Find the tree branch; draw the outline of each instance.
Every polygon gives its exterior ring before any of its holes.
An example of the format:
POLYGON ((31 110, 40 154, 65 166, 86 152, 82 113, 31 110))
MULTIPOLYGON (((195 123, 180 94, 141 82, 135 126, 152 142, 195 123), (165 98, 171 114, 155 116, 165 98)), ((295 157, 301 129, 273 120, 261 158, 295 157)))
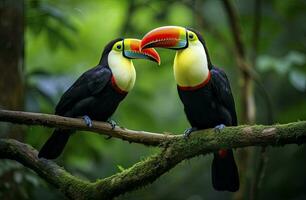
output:
POLYGON ((104 188, 111 182, 111 186, 107 190, 109 197, 115 197, 126 192, 142 187, 152 182, 184 160, 201 155, 205 155, 214 152, 221 148, 236 148, 250 146, 258 146, 267 145, 276 146, 295 143, 300 144, 306 142, 306 121, 299 122, 282 125, 266 126, 259 125, 253 126, 248 126, 230 127, 222 130, 222 133, 216 133, 213 129, 200 131, 193 135, 190 139, 186 140, 182 138, 177 138, 168 143, 167 148, 164 149, 159 153, 150 157, 146 160, 138 163, 126 170, 101 181, 96 182, 97 189, 104 188))
POLYGON ((237 64, 242 74, 243 83, 241 88, 242 100, 242 117, 243 123, 254 123, 255 119, 255 107, 253 89, 252 80, 252 76, 256 73, 251 67, 247 61, 245 46, 243 42, 242 36, 241 29, 238 16, 233 4, 232 4, 230 0, 222 0, 225 11, 227 15, 236 51, 237 64))
POLYGON ((148 144, 164 144, 161 152, 154 155, 115 175, 93 182, 88 182, 73 176, 51 161, 37 157, 37 151, 30 146, 11 139, 0 139, 0 159, 8 159, 15 160, 27 167, 33 170, 40 176, 48 182, 61 190, 65 195, 71 199, 111 199, 120 195, 151 183, 182 161, 190 158, 211 153, 221 148, 239 148, 249 146, 276 146, 288 144, 299 144, 306 143, 306 121, 303 121, 280 125, 265 126, 261 125, 229 127, 222 130, 220 134, 211 129, 195 132, 187 141, 181 136, 170 135, 171 137, 162 134, 122 129, 110 130, 109 125, 99 122, 94 122, 95 128, 92 129, 85 127, 80 119, 66 118, 51 115, 2 110, 0 113, 0 121, 7 121, 17 123, 37 125, 46 125, 50 127, 79 128, 83 130, 97 131, 99 132, 106 131, 108 135, 141 143, 148 144), (151 137, 145 137, 146 133, 151 137), (137 137, 133 136, 136 132, 137 137))
POLYGON ((154 133, 143 131, 136 131, 123 128, 117 126, 113 131, 110 124, 103 122, 93 121, 93 126, 91 127, 86 126, 86 125, 82 119, 64 117, 56 115, 37 113, 26 112, 5 110, 0 110, 0 121, 7 122, 22 124, 31 125, 37 125, 49 127, 59 128, 74 129, 93 132, 117 138, 131 142, 139 143, 152 146, 158 146, 170 139, 175 138, 180 136, 166 134, 154 133))
POLYGON ((0 159, 8 159, 15 160, 20 163, 36 172, 40 176, 46 181, 56 187, 68 197, 72 199, 78 199, 78 190, 83 199, 89 195, 84 196, 91 190, 93 190, 93 184, 89 182, 84 181, 78 178, 73 176, 57 165, 53 162, 45 159, 40 159, 37 157, 38 153, 34 148, 29 145, 19 142, 13 139, 0 139, 0 159))

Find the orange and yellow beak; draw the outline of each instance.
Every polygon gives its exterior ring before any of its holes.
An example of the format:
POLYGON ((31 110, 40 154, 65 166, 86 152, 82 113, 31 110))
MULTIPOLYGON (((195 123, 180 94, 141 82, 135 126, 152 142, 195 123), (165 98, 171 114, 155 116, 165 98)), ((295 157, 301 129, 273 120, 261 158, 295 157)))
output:
POLYGON ((159 65, 160 63, 160 57, 156 50, 152 48, 143 49, 141 52, 140 47, 141 40, 128 38, 129 39, 124 39, 123 43, 124 43, 123 55, 128 58, 133 59, 147 59, 158 63, 159 65))
POLYGON ((147 48, 156 47, 174 49, 182 49, 188 47, 187 32, 186 28, 181 27, 177 26, 164 26, 154 29, 146 34, 141 41, 141 43, 140 47, 142 50, 147 48))

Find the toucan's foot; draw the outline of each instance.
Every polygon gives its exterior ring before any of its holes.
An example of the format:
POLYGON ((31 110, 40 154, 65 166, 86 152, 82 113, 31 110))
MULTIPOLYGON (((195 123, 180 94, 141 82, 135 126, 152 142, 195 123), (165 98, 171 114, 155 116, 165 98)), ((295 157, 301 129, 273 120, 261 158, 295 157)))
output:
POLYGON ((92 121, 89 116, 85 115, 82 117, 86 125, 91 128, 93 125, 92 121))
POLYGON ((112 130, 114 130, 117 125, 117 124, 114 120, 108 119, 107 122, 108 123, 111 125, 112 130))
POLYGON ((224 124, 220 124, 214 127, 215 132, 220 133, 222 129, 224 129, 226 126, 224 124))
POLYGON ((197 131, 195 130, 199 130, 195 127, 190 127, 192 128, 188 128, 185 130, 183 135, 185 139, 188 139, 192 132, 197 131))

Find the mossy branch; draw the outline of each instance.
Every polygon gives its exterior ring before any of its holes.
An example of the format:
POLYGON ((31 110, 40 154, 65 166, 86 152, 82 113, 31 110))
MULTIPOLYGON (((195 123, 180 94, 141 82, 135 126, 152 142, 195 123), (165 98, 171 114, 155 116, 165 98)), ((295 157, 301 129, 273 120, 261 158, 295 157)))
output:
MULTIPOLYGON (((34 171, 48 182, 61 190, 65 195, 71 199, 111 199, 120 195, 151 183, 182 161, 200 155, 211 153, 221 148, 239 148, 249 146, 278 146, 288 144, 299 144, 306 143, 306 121, 301 121, 287 124, 266 126, 260 125, 246 126, 228 127, 217 133, 211 129, 199 131, 195 133, 187 140, 181 136, 171 137, 164 136, 165 140, 158 145, 162 148, 160 152, 149 157, 145 160, 137 163, 131 167, 121 172, 106 178, 91 182, 84 181, 79 178, 73 176, 57 165, 54 162, 37 158, 37 151, 30 146, 19 142, 15 140, 5 139, 0 139, 0 158, 16 160, 34 171)), ((18 121, 11 118, 10 121, 16 122, 18 121)), ((1 115, 0 120, 3 120, 3 115, 1 115)))
POLYGON ((68 197, 72 199, 78 199, 78 195, 82 195, 82 199, 85 199, 85 195, 91 193, 88 191, 92 190, 94 184, 89 182, 84 181, 78 178, 73 176, 60 167, 52 161, 44 159, 40 159, 37 157, 38 153, 34 148, 27 144, 22 143, 12 139, 0 139, 0 159, 8 159, 15 160, 20 163, 36 172, 40 176, 45 180, 57 188, 62 192, 68 197))
POLYGON ((27 112, 6 110, 0 110, 0 121, 21 124, 32 125, 36 125, 57 128, 75 129, 78 130, 89 131, 108 136, 125 140, 130 142, 139 143, 152 146, 158 146, 169 139, 174 138, 178 136, 173 135, 157 133, 148 132, 144 131, 136 131, 116 126, 114 130, 109 123, 93 121, 93 126, 89 127, 84 123, 83 119, 63 117, 62 116, 47 114, 27 112))

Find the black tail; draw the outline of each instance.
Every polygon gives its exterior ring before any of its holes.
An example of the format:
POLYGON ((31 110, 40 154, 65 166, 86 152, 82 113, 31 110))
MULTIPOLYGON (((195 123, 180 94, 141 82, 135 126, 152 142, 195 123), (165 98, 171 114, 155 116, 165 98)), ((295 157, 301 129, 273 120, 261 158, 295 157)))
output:
POLYGON ((49 159, 54 159, 58 157, 60 155, 64 148, 67 142, 72 131, 70 130, 59 129, 55 129, 53 133, 41 149, 38 155, 39 159, 41 157, 49 159))
POLYGON ((215 190, 222 191, 226 191, 235 192, 240 189, 239 188, 239 177, 237 167, 234 159, 233 152, 232 150, 219 150, 219 152, 218 153, 214 153, 214 157, 212 165, 212 183, 215 190))

